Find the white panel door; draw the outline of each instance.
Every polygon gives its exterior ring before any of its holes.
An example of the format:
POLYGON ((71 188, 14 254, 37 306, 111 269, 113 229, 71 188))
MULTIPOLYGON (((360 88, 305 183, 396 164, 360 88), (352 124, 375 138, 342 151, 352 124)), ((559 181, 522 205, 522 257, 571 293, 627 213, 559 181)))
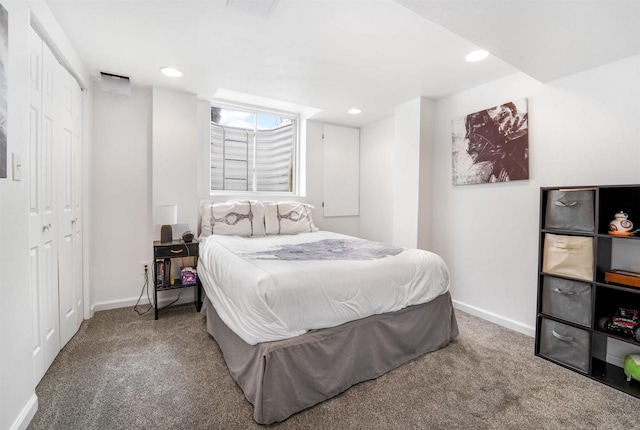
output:
POLYGON ((58 236, 59 296, 60 318, 60 330, 61 348, 65 345, 77 331, 82 320, 81 293, 79 297, 77 285, 78 277, 77 273, 79 269, 81 279, 81 262, 76 261, 77 255, 77 248, 82 246, 78 241, 78 232, 76 226, 78 219, 76 215, 77 203, 74 201, 78 194, 76 185, 78 181, 76 152, 78 143, 75 128, 76 114, 79 88, 76 80, 60 65, 57 70, 58 77, 56 113, 59 118, 59 125, 57 129, 56 164, 57 168, 58 216, 59 223, 58 236))
POLYGON ((29 120, 29 161, 28 166, 29 194, 29 238, 30 260, 30 279, 32 306, 33 312, 32 318, 34 373, 36 383, 40 381, 45 371, 45 357, 42 328, 41 293, 43 268, 42 264, 43 254, 43 232, 41 183, 42 141, 41 137, 42 95, 42 41, 31 28, 29 43, 29 97, 30 101, 29 120))
POLYGON ((29 182, 29 219, 30 273, 33 312, 33 352, 35 383, 40 380, 60 350, 58 296, 57 231, 57 215, 55 211, 57 197, 54 186, 54 130, 56 124, 54 102, 55 71, 58 64, 51 52, 42 42, 38 35, 31 28, 29 49, 30 57, 29 79, 30 83, 29 182))
POLYGON ((359 129, 329 125, 325 124, 323 133, 324 147, 324 169, 323 173, 324 183, 323 215, 327 217, 332 216, 352 216, 359 215, 359 129))
POLYGON ((61 349, 77 331, 83 319, 82 280, 82 263, 81 182, 81 91, 75 79, 62 67, 46 44, 40 38, 32 28, 30 34, 29 103, 30 107, 29 160, 29 208, 30 282, 32 294, 33 320, 33 352, 35 383, 38 383, 61 349))
POLYGON ((75 303, 78 328, 84 319, 83 280, 83 226, 82 185, 83 170, 82 167, 83 153, 82 148, 82 138, 83 98, 82 91, 74 79, 73 84, 74 100, 73 151, 74 155, 72 176, 73 192, 72 198, 74 210, 74 217, 72 221, 74 240, 73 262, 74 274, 75 303))

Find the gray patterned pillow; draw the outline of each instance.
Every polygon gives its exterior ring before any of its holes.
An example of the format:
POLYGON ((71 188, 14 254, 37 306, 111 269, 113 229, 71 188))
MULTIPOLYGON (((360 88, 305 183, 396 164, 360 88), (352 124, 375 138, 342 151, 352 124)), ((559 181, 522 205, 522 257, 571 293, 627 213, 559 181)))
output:
POLYGON ((264 204, 265 224, 265 231, 267 235, 280 234, 293 234, 305 232, 314 232, 319 230, 314 224, 312 214, 314 206, 308 204, 295 202, 273 202, 264 204))
POLYGON ((232 201, 221 203, 217 203, 205 204, 202 211, 201 236, 207 236, 212 234, 227 235, 250 236, 264 236, 264 208, 262 202, 246 200, 247 201, 232 201))

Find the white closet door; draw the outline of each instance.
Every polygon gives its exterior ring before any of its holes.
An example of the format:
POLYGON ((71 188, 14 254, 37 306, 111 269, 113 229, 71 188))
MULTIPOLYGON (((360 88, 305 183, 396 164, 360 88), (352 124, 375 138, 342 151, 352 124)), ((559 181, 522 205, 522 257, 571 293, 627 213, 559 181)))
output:
POLYGON ((58 64, 51 52, 42 42, 39 36, 31 28, 30 39, 30 71, 29 194, 29 202, 30 283, 32 291, 33 321, 33 350, 35 382, 38 383, 57 355, 60 349, 58 294, 57 233, 56 194, 54 186, 54 131, 56 122, 54 104, 55 71, 58 64))
POLYGON ((35 31, 30 29, 30 99, 29 209, 30 277, 33 304, 33 350, 35 382, 38 383, 61 349, 77 331, 83 319, 82 282, 82 269, 81 176, 81 91, 75 79, 65 70, 35 31))
POLYGON ((83 154, 82 147, 82 123, 83 101, 82 91, 74 78, 73 84, 74 94, 74 124, 73 151, 74 155, 72 176, 74 217, 72 221, 72 225, 74 238, 74 255, 73 259, 74 275, 75 303, 78 329, 84 318, 83 283, 83 228, 82 183, 83 172, 82 167, 83 154))
POLYGON ((60 127, 56 128, 57 136, 57 145, 55 149, 57 170, 58 214, 59 227, 58 232, 59 296, 60 316, 60 328, 61 348, 65 345, 77 331, 80 325, 82 312, 77 305, 82 302, 77 295, 75 268, 76 242, 76 205, 74 201, 76 190, 74 182, 77 178, 76 171, 74 119, 76 97, 75 92, 77 85, 74 78, 61 66, 57 70, 58 78, 57 83, 58 97, 56 97, 56 112, 59 116, 60 127))
POLYGON ((324 143, 324 208, 323 213, 324 217, 337 216, 352 216, 359 215, 359 129, 329 125, 324 125, 323 135, 324 143))

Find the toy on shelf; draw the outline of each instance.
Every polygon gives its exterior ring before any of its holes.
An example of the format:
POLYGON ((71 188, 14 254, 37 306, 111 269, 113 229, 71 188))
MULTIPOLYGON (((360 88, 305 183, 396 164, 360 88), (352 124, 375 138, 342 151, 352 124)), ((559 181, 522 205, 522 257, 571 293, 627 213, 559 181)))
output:
POLYGON ((640 355, 636 354, 629 354, 625 356, 624 363, 624 372, 627 377, 627 382, 631 381, 631 379, 635 379, 636 381, 640 381, 640 355))
POLYGON ((606 317, 601 317, 598 324, 599 330, 612 332, 619 335, 632 338, 639 342, 640 342, 640 311, 636 310, 623 308, 621 307, 612 318, 606 317))
POLYGON ((630 232, 633 228, 633 223, 629 219, 629 215, 623 211, 619 211, 621 212, 616 213, 613 220, 609 224, 610 231, 624 233, 630 232))

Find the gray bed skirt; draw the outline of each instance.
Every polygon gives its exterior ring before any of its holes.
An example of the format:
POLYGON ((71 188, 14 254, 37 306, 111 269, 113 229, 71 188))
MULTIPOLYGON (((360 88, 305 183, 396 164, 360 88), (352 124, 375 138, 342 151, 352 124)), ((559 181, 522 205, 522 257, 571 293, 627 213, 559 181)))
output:
POLYGON ((208 331, 220 346, 231 375, 244 392, 246 397, 254 406, 254 420, 261 424, 268 424, 283 420, 293 414, 339 394, 355 384, 375 378, 421 355, 442 348, 459 334, 450 296, 448 292, 427 303, 413 306, 395 312, 377 315, 346 323, 336 327, 312 331, 294 338, 252 345, 247 344, 230 329, 219 317, 209 299, 205 297, 203 312, 206 317, 208 331))

